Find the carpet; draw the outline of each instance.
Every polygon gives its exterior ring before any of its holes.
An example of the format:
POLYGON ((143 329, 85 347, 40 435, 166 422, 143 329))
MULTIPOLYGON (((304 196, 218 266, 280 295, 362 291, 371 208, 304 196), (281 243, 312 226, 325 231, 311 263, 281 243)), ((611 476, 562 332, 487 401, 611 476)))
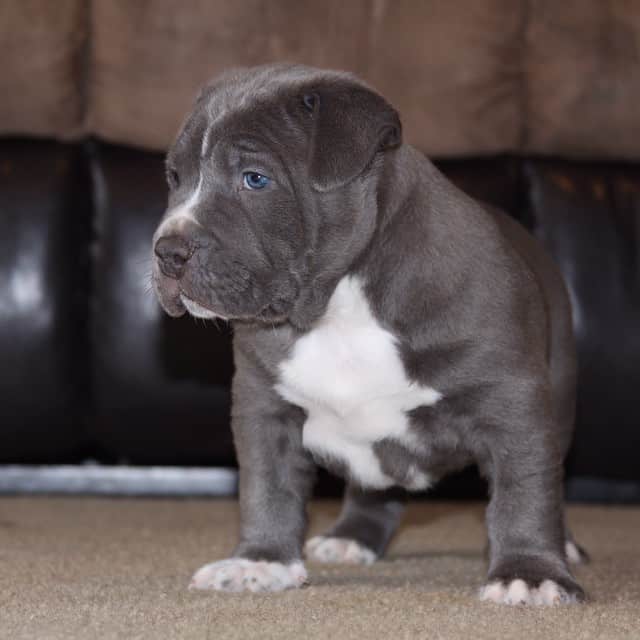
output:
MULTIPOLYGON (((588 604, 547 609, 507 608, 475 600, 485 574, 483 504, 414 502, 386 559, 370 567, 332 567, 310 564, 310 585, 301 590, 267 595, 242 595, 186 591, 191 573, 203 563, 226 556, 234 545, 237 529, 237 504, 228 500, 159 500, 18 497, 0 499, 0 638, 14 640, 95 638, 168 639, 327 638, 458 639, 640 639, 640 508, 570 506, 568 519, 578 540, 592 553, 593 562, 575 572, 592 599, 588 604)), ((321 532, 334 518, 340 506, 335 501, 315 502, 311 508, 311 533, 321 532)))

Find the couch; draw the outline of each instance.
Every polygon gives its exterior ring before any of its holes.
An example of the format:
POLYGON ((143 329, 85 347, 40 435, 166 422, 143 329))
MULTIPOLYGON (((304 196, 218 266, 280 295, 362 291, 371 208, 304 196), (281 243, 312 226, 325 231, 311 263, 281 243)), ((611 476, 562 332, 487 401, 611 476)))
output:
MULTIPOLYGON (((0 241, 0 463, 74 463, 92 459, 103 463, 225 465, 235 463, 229 427, 230 327, 165 318, 149 290, 150 238, 165 205, 163 154, 201 84, 226 67, 284 60, 354 70, 383 92, 401 111, 406 140, 436 160, 444 172, 471 194, 502 207, 533 231, 557 260, 571 293, 580 364, 576 437, 567 467, 571 497, 621 499, 640 495, 638 390, 640 386, 640 87, 640 6, 626 0, 460 0, 349 0, 245 0, 233 3, 222 0, 1 0, 0 9, 0 209, 4 223, 0 241)), ((463 482, 462 494, 474 491, 463 482)))

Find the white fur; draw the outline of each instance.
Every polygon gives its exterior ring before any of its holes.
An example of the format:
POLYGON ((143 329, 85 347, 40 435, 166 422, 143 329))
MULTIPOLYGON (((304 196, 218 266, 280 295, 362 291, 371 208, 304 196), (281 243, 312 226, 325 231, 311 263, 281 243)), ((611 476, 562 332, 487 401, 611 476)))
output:
POLYGON ((222 318, 210 310, 200 305, 196 302, 187 297, 183 294, 181 294, 180 298, 186 309, 191 315, 197 318, 207 319, 222 318))
POLYGON ((213 124, 211 124, 205 132, 202 140, 201 151, 201 158, 205 158, 209 147, 210 139, 213 129, 213 124))
MULTIPOLYGON (((339 460, 348 465, 351 475, 364 486, 382 489, 392 485, 396 482, 384 473, 372 448, 376 441, 391 438, 413 449, 418 447, 410 432, 406 412, 424 405, 434 405, 442 396, 435 389, 409 382, 398 353, 394 336, 380 325, 373 315, 358 278, 348 276, 340 281, 329 302, 326 313, 312 330, 297 341, 289 358, 280 365, 280 380, 275 388, 285 399, 305 409, 308 415, 303 432, 303 444, 307 449, 339 460)), ((413 467, 407 489, 422 489, 429 485, 429 477, 413 467)))
POLYGON ((255 561, 238 558, 230 558, 205 565, 195 572, 188 589, 214 590, 232 592, 250 591, 255 592, 274 592, 302 586, 307 581, 307 573, 302 562, 294 562, 288 565, 275 562, 255 561))
POLYGON ((536 588, 530 587, 521 579, 514 579, 507 585, 499 581, 493 582, 484 586, 481 590, 479 596, 481 600, 490 601, 498 604, 517 605, 552 606, 576 602, 576 598, 570 594, 555 582, 549 579, 544 581, 536 588))
POLYGON ((196 188, 187 199, 170 210, 156 232, 155 237, 158 238, 180 233, 185 222, 194 223, 198 224, 193 212, 199 202, 202 189, 202 175, 200 175, 196 188))
POLYGON ((196 188, 189 198, 183 203, 174 208, 169 214, 170 217, 183 215, 189 218, 193 219, 193 210, 199 202, 201 194, 203 181, 202 174, 200 174, 196 188))
POLYGON ((565 554, 569 562, 576 564, 580 564, 583 562, 583 558, 575 543, 569 540, 565 541, 565 554))
POLYGON ((305 555, 308 560, 313 562, 328 563, 335 563, 369 565, 374 563, 377 558, 376 554, 368 548, 351 539, 345 538, 317 536, 308 540, 305 546, 305 555))

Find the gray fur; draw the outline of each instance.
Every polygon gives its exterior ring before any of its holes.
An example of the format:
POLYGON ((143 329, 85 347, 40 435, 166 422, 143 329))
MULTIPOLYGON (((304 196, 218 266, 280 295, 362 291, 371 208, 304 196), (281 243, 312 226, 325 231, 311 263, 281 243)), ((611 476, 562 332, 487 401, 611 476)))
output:
MULTIPOLYGON (((410 411, 411 428, 427 453, 419 455, 392 441, 378 441, 374 447, 383 469, 401 485, 410 461, 436 478, 475 462, 490 482, 491 500, 487 513, 490 548, 489 580, 522 578, 534 586, 551 577, 579 599, 584 595, 566 565, 562 511, 562 463, 570 441, 574 412, 575 358, 569 302, 560 274, 531 237, 506 215, 478 203, 457 189, 420 153, 402 142, 399 117, 386 101, 351 75, 296 66, 274 65, 228 73, 203 90, 166 159, 170 175, 177 171, 180 182, 170 190, 170 211, 193 191, 201 171, 204 192, 192 222, 179 232, 190 249, 188 264, 178 280, 170 265, 158 264, 153 278, 160 301, 172 316, 185 312, 179 293, 234 323, 235 365, 232 424, 241 472, 242 535, 236 556, 285 562, 300 558, 305 530, 305 504, 312 487, 315 464, 301 442, 305 411, 286 402, 274 390, 277 369, 294 344, 321 316, 338 281, 347 274, 359 274, 376 320, 394 335, 409 379, 433 386, 444 395, 440 403, 410 411), (238 187, 242 170, 257 170, 275 178, 278 186, 256 195, 238 187)), ((402 508, 396 496, 351 486, 334 535, 349 536, 381 554, 399 521, 402 508)))

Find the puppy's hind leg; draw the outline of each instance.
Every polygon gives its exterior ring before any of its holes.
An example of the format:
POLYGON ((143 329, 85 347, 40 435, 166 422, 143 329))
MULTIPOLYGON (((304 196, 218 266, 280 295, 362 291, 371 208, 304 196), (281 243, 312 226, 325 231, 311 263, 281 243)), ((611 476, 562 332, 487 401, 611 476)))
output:
POLYGON ((494 446, 489 466, 490 470, 491 499, 487 511, 487 518, 490 558, 487 583, 480 593, 481 599, 509 605, 526 604, 540 606, 550 606, 584 601, 585 593, 568 569, 565 545, 565 530, 562 512, 562 462, 550 439, 545 436, 552 427, 541 403, 536 406, 525 400, 526 414, 514 425, 527 427, 514 433, 526 434, 526 446, 521 446, 510 432, 511 446, 494 446))
POLYGON ((400 522, 406 503, 405 491, 392 489, 384 491, 365 491, 350 484, 347 488, 341 513, 335 524, 325 534, 309 539, 305 546, 305 555, 309 561, 327 563, 371 564, 383 555, 400 522))

